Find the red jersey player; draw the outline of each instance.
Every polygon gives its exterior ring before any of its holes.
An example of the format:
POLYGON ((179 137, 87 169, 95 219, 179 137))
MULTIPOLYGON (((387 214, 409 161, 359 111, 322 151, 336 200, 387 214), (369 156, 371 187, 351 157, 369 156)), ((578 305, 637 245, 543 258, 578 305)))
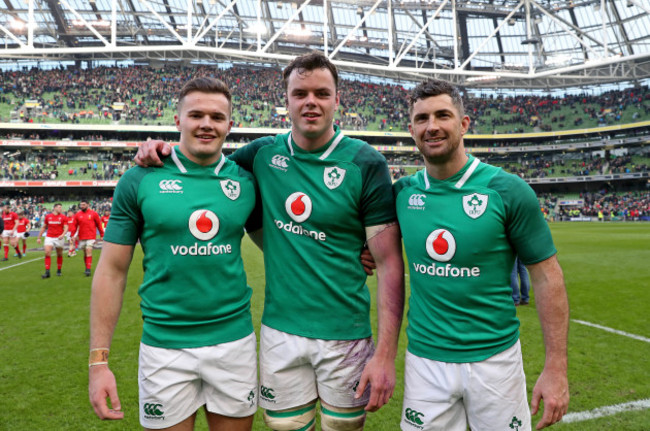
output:
POLYGON ((105 209, 104 214, 101 218, 101 220, 104 230, 106 230, 107 226, 110 216, 110 210, 106 210, 105 209))
MULTIPOLYGON (((26 244, 27 240, 25 239, 29 236, 28 231, 31 226, 29 219, 25 217, 25 213, 22 209, 17 212, 18 217, 16 234, 18 244, 22 239, 22 255, 26 255, 26 244)), ((17 245, 20 246, 20 244, 17 245)))
POLYGON ((90 276, 91 274, 92 258, 92 250, 96 240, 97 230, 99 230, 101 239, 104 235, 104 231, 98 213, 89 208, 87 201, 80 201, 80 210, 74 216, 77 229, 76 235, 79 239, 79 246, 84 249, 85 265, 86 266, 85 275, 90 276))
POLYGON ((37 241, 40 245, 42 234, 47 230, 44 246, 45 258, 45 272, 42 276, 43 279, 50 277, 51 256, 52 248, 56 248, 57 258, 57 276, 61 276, 61 271, 63 259, 64 236, 68 228, 67 221, 67 217, 61 213, 62 204, 56 203, 53 207, 53 211, 45 216, 43 225, 39 232, 37 241))
POLYGON ((68 253, 68 257, 76 256, 76 244, 79 240, 75 238, 76 229, 76 225, 74 215, 75 215, 74 211, 70 210, 67 212, 68 224, 68 230, 66 234, 66 239, 69 244, 68 253))
POLYGON ((5 204, 2 213, 2 217, 4 224, 4 229, 2 232, 2 240, 4 251, 4 256, 1 261, 7 261, 9 253, 9 245, 15 248, 18 258, 22 258, 22 255, 18 247, 18 237, 16 236, 18 216, 15 212, 11 211, 11 208, 9 204, 5 204))

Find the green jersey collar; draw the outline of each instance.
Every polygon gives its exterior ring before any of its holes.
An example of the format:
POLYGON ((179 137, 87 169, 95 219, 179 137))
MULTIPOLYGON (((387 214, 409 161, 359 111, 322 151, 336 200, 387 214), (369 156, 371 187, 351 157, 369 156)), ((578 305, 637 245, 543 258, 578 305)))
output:
MULTIPOLYGON (((335 134, 331 140, 324 146, 315 151, 316 152, 320 151, 324 148, 324 152, 318 157, 320 160, 324 160, 333 152, 344 137, 344 135, 338 126, 334 125, 335 134)), ((293 156, 295 155, 294 144, 292 140, 291 133, 289 133, 287 139, 287 143, 290 154, 293 156)), ((296 146, 298 151, 305 151, 298 147, 296 146)))
MULTIPOLYGON (((174 163, 177 167, 181 173, 187 173, 187 169, 184 165, 183 160, 185 163, 189 163, 196 164, 190 160, 186 157, 180 151, 176 152, 176 147, 172 147, 171 157, 174 163)), ((221 169, 227 160, 222 152, 219 162, 215 162, 216 166, 214 170, 215 175, 219 175, 221 169)))
MULTIPOLYGON (((480 163, 480 159, 476 158, 470 154, 468 154, 468 160, 463 168, 457 173, 451 177, 447 179, 442 181, 456 181, 454 187, 460 190, 471 176, 480 163)), ((427 174, 426 168, 422 170, 425 185, 425 189, 429 189, 431 184, 428 173, 427 174)), ((433 179, 436 181, 440 181, 441 180, 437 180, 433 179)))

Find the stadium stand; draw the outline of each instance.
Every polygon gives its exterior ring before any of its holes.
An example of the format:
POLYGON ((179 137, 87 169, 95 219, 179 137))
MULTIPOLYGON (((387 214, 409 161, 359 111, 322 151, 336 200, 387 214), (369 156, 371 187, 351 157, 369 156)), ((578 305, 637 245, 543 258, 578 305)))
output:
MULTIPOLYGON (((232 87, 234 104, 240 107, 234 114, 235 126, 240 127, 288 127, 282 86, 274 85, 281 80, 279 69, 238 66, 216 70, 209 66, 155 68, 144 66, 122 67, 101 67, 88 69, 62 68, 47 70, 34 69, 0 72, 0 121, 24 122, 101 123, 172 125, 176 102, 175 97, 182 83, 190 77, 217 76, 232 87)), ((650 116, 650 90, 643 85, 632 89, 610 91, 597 95, 566 95, 561 97, 524 95, 517 96, 494 94, 465 95, 467 113, 473 118, 470 133, 479 134, 545 132, 632 123, 650 116)), ((407 89, 401 85, 342 79, 339 85, 343 96, 336 122, 345 130, 392 131, 407 130, 407 89)))

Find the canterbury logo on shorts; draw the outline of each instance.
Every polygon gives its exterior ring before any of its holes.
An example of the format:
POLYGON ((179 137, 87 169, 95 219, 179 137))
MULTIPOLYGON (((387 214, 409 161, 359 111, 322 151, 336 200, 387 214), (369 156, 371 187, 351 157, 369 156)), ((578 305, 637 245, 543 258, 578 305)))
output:
POLYGON ((423 413, 417 411, 410 408, 405 409, 405 419, 409 422, 414 423, 412 424, 422 425, 423 423, 422 419, 423 413))
POLYGON ((143 408, 144 414, 146 419, 164 419, 164 413, 161 409, 163 408, 162 404, 156 403, 144 403, 143 408))

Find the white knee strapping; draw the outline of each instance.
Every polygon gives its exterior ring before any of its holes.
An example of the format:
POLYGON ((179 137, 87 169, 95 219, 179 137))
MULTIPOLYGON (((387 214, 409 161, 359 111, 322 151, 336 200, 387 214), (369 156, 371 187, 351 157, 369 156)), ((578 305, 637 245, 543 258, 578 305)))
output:
POLYGON ((366 414, 363 407, 347 408, 334 408, 321 406, 321 425, 322 431, 362 431, 364 426, 366 414))
POLYGON ((304 407, 293 410, 285 411, 274 411, 264 410, 264 420, 267 426, 273 430, 278 431, 309 431, 314 429, 315 417, 315 404, 311 404, 304 407))

